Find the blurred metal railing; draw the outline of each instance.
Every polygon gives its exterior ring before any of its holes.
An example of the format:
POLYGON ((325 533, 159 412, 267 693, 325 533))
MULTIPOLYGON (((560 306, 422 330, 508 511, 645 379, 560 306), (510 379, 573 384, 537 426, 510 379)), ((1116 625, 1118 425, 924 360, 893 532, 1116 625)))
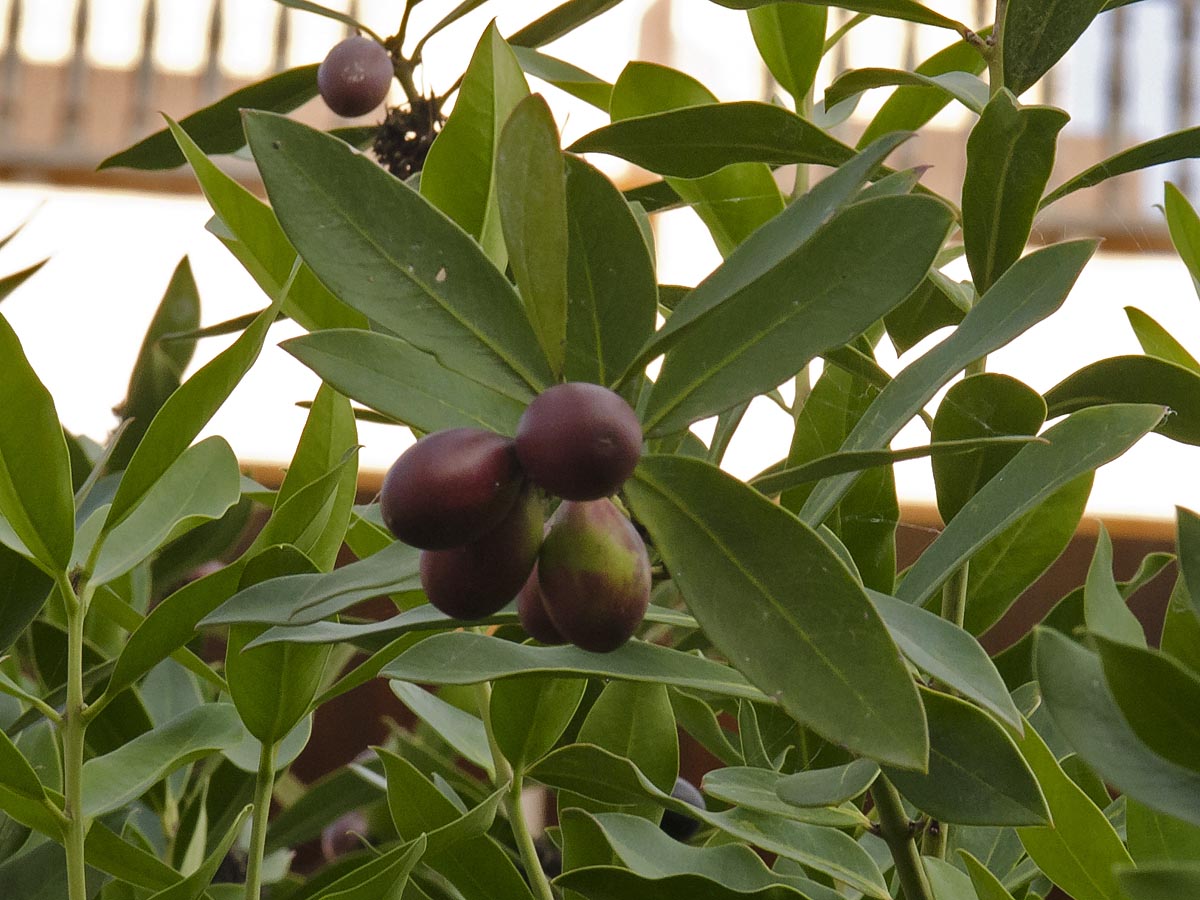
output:
MULTIPOLYGON (((254 79, 289 65, 296 17, 307 15, 259 0, 130 0, 121 4, 105 0, 0 0, 0 179, 95 184, 130 183, 149 188, 190 189, 193 181, 187 172, 148 176, 119 172, 95 173, 97 161, 160 127, 159 109, 179 117, 254 79), (270 7, 270 47, 260 72, 234 74, 221 62, 226 44, 248 9, 270 7), (164 66, 155 50, 182 5, 207 11, 200 64, 183 73, 164 66), (36 61, 23 52, 21 36, 27 18, 41 3, 61 11, 51 25, 62 29, 68 51, 54 62, 36 61), (125 27, 138 48, 129 64, 119 67, 96 64, 88 50, 92 34, 102 19, 106 29, 125 27)), ((1197 0, 1145 0, 1103 15, 1085 37, 1025 100, 1063 105, 1076 117, 1063 133, 1053 184, 1138 141, 1200 122, 1196 88, 1197 0)), ((1153 204, 1161 201, 1161 181, 1168 177, 1184 188, 1200 183, 1200 169, 1189 162, 1120 178, 1052 206, 1040 222, 1044 237, 1084 233, 1101 234, 1115 247, 1144 248, 1165 246, 1165 228, 1153 204)), ((933 164, 925 183, 954 197, 965 165, 962 131, 969 122, 941 117, 901 151, 907 163, 933 164)), ((651 33, 641 46, 670 63, 673 36, 666 24, 700 0, 659 0, 630 25, 651 33)), ((873 37, 856 28, 833 52, 833 70, 865 64, 869 54, 884 49, 877 29, 873 37)), ((892 22, 887 42, 899 52, 893 64, 911 66, 928 52, 916 26, 892 22)), ((982 23, 995 0, 957 0, 960 14, 982 23)), ((322 124, 334 121, 318 103, 305 109, 305 118, 322 124)), ((850 139, 863 122, 852 120, 840 129, 850 139)), ((341 4, 354 16, 358 3, 341 4)), ((254 177, 248 165, 238 173, 254 177)))

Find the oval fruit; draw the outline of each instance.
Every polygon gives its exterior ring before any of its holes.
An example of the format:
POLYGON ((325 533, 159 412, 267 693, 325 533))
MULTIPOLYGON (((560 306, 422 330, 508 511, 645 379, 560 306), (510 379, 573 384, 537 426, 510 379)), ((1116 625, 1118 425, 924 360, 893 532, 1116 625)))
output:
POLYGON ((359 34, 343 40, 332 48, 318 68, 317 77, 318 91, 331 110, 341 116, 350 118, 365 115, 380 105, 386 97, 394 74, 393 66, 387 50, 377 42, 359 34))
POLYGON ((650 567, 645 545, 632 524, 611 501, 604 499, 587 502, 564 501, 554 515, 538 559, 538 580, 546 611, 557 632, 576 646, 594 652, 609 652, 623 645, 639 627, 649 603, 651 584, 650 567))
POLYGON ((538 580, 538 569, 536 564, 517 597, 517 610, 520 623, 527 634, 544 645, 561 645, 568 642, 556 629, 547 612, 543 595, 538 580))
POLYGON ((420 549, 440 550, 463 546, 480 538, 499 524, 512 508, 522 484, 522 477, 511 440, 486 430, 463 428, 438 432, 422 438, 397 459, 385 476, 380 495, 381 512, 384 522, 398 539, 420 549))
MULTIPOLYGON (((669 836, 680 841, 688 841, 700 828, 699 820, 670 809, 664 811, 659 827, 669 836)), ((706 804, 702 794, 695 785, 679 776, 671 793, 672 797, 685 802, 701 810, 706 810, 706 804)))
POLYGON ((579 501, 594 500, 614 494, 632 473, 641 455, 642 441, 641 426, 632 408, 616 393, 599 385, 582 382, 570 382, 557 385, 543 392, 531 402, 519 421, 516 437, 517 454, 523 468, 533 482, 549 492, 565 499, 579 501))
POLYGON ((543 514, 540 500, 532 489, 526 489, 514 504, 512 509, 498 525, 478 540, 464 546, 445 550, 425 550, 420 557, 420 575, 422 586, 430 603, 443 612, 457 619, 476 620, 492 615, 512 600, 528 579, 536 561, 543 534, 543 514))

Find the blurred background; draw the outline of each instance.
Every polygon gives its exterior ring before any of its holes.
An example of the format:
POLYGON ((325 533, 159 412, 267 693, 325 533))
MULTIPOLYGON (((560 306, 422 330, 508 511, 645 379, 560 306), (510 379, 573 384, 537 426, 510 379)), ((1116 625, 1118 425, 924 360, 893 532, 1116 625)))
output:
MULTIPOLYGON (((210 214, 187 169, 153 175, 95 168, 99 160, 162 126, 159 110, 178 118, 278 69, 319 60, 347 31, 340 23, 258 0, 0 0, 0 235, 29 219, 29 225, 0 255, 4 274, 48 256, 51 261, 3 305, 69 428, 101 440, 116 422, 109 409, 120 400, 144 330, 178 259, 189 255, 201 292, 205 325, 261 308, 266 299, 203 226, 210 214)), ((1134 303, 1163 323, 1188 347, 1200 351, 1200 304, 1187 271, 1171 251, 1159 203, 1167 179, 1191 195, 1200 182, 1192 162, 1125 176, 1052 206, 1039 224, 1038 240, 1093 234, 1104 238, 1103 252, 1088 268, 1062 313, 990 358, 989 369, 1011 373, 1043 391, 1092 359, 1139 351, 1121 308, 1134 303)), ((1146 0, 1104 15, 1026 101, 1063 105, 1074 116, 1062 139, 1053 185, 1128 145, 1200 121, 1200 100, 1193 87, 1198 51, 1196 0, 1146 0)), ((673 65, 701 79, 722 99, 771 99, 777 90, 757 57, 744 14, 701 0, 627 0, 545 50, 611 81, 634 57, 673 65)), ((315 394, 316 377, 272 345, 295 332, 282 322, 257 367, 206 431, 225 435, 243 460, 268 482, 289 459, 304 421, 295 404, 315 394)), ((1200 507, 1195 451, 1150 435, 1131 453, 1099 474, 1089 510, 1119 532, 1166 537, 1176 502, 1200 507)), ((853 29, 828 56, 818 79, 816 99, 838 71, 863 65, 910 67, 955 39, 950 32, 873 18, 853 29)), ((507 35, 557 4, 551 0, 493 0, 432 39, 418 85, 443 93, 462 70, 483 28, 493 16, 507 35)), ((661 281, 695 285, 720 259, 699 219, 686 208, 655 217, 661 281)), ((968 115, 952 105, 894 158, 903 165, 930 164, 924 182, 956 199, 968 115)), ((789 421, 766 401, 754 407, 726 465, 742 477, 752 475, 786 452, 789 421)), ((897 467, 902 507, 913 524, 936 524, 928 465, 920 460, 897 467)), ((566 143, 604 123, 602 114, 546 84, 533 83, 550 100, 566 143)), ((364 484, 388 466, 409 440, 395 428, 362 426, 364 484)), ((329 0, 384 35, 394 32, 402 10, 400 0, 329 0)), ((929 6, 979 27, 989 22, 990 2, 931 0, 929 6)), ((835 132, 851 141, 889 92, 869 92, 835 132)), ((410 34, 419 35, 455 5, 447 0, 424 0, 415 10, 410 34)), ((598 160, 622 187, 645 176, 618 160, 598 160)), ((316 100, 299 112, 304 119, 325 126, 339 124, 316 100)), ((229 158, 229 169, 257 191, 251 163, 229 158)), ((938 333, 899 359, 880 360, 892 370, 942 338, 938 333)), ((194 367, 218 352, 227 338, 202 342, 194 367)), ((900 434, 894 446, 928 442, 916 426, 900 434)), ((831 30, 851 16, 834 9, 831 30)), ((360 122, 381 121, 382 108, 360 122)))

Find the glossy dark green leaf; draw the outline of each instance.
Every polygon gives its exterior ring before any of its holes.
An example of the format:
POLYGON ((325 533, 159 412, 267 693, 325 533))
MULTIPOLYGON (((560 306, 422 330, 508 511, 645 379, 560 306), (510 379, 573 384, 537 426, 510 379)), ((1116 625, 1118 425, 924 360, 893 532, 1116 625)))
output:
POLYGON ((789 777, 769 769, 743 766, 710 770, 704 777, 702 787, 705 794, 725 803, 766 814, 811 824, 842 828, 867 827, 865 817, 852 805, 838 805, 840 801, 820 806, 789 804, 778 793, 789 777))
POLYGON ((987 631, 1049 567, 1069 545, 1083 516, 1094 478, 1093 473, 1086 473, 1060 488, 997 535, 971 557, 964 626, 971 634, 980 635, 987 631))
POLYGON ((53 579, 19 553, 4 546, 0 546, 0 654, 4 653, 20 636, 39 613, 49 597, 54 584, 53 579))
POLYGON ((1177 577, 1166 607, 1160 641, 1160 649, 1188 667, 1193 673, 1200 674, 1200 619, 1195 612, 1189 592, 1181 577, 1177 577))
POLYGON ((934 613, 920 607, 874 591, 866 592, 903 653, 914 665, 940 682, 958 691, 1019 731, 1022 727, 1020 715, 1002 679, 985 651, 969 633, 934 613))
POLYGON ((963 183, 962 216, 964 243, 967 257, 977 290, 982 294, 1019 258, 1028 241, 1034 217, 1054 164, 1057 136, 1070 118, 1062 111, 1050 106, 1020 106, 1010 92, 1000 90, 988 103, 967 141, 967 165, 963 183), (1020 167, 1010 164, 1017 158, 1022 160, 1020 167))
POLYGON ((961 305, 951 288, 939 279, 935 279, 931 271, 931 276, 901 304, 890 312, 884 320, 888 336, 898 353, 904 354, 926 337, 943 327, 959 325, 970 306, 961 305))
POLYGON ((978 900, 1014 900, 1011 895, 997 876, 990 871, 987 867, 968 852, 959 850, 961 857, 971 881, 978 900))
POLYGON ((897 597, 908 602, 923 604, 956 571, 991 539, 1064 485, 1121 455, 1156 425, 1162 413, 1161 406, 1117 404, 1078 411, 1043 433, 1048 443, 1026 444, 964 507, 910 569, 898 589, 897 597))
POLYGON ((879 773, 879 766, 870 760, 859 759, 845 765, 821 769, 812 769, 796 773, 781 779, 776 786, 776 792, 781 800, 794 806, 809 807, 828 806, 851 800, 859 796, 869 788, 879 773))
POLYGON ((930 753, 928 773, 906 772, 883 767, 885 773, 907 800, 939 821, 969 825, 1006 825, 1011 826, 1049 824, 1050 816, 1036 778, 1007 732, 979 709, 954 697, 924 689, 922 693, 929 725, 930 753))
POLYGON ((616 5, 621 0, 567 0, 512 35, 510 42, 515 46, 538 47, 556 40, 616 5))
POLYGON ((493 761, 484 725, 479 717, 463 710, 415 684, 394 680, 389 684, 394 695, 419 719, 432 729, 461 756, 491 775, 493 770, 493 761))
POLYGON ((1005 14, 1001 45, 1004 85, 1017 96, 1036 84, 1075 43, 1105 6, 1105 0, 1010 0, 1005 14))
MULTIPOLYGON (((758 228, 784 210, 784 200, 768 166, 760 163, 746 163, 730 166, 699 179, 668 178, 664 184, 679 199, 688 204, 708 228, 721 255, 728 256, 758 228)), ((610 114, 614 122, 661 113, 685 107, 716 104, 716 96, 691 76, 665 66, 635 61, 627 65, 614 85, 610 103, 610 114)))
MULTIPOLYGON (((316 64, 309 64, 279 73, 237 91, 181 120, 180 127, 195 140, 198 147, 206 154, 221 154, 232 153, 245 146, 246 140, 242 127, 241 110, 248 108, 286 113, 302 105, 317 95, 316 64)), ((111 156, 100 163, 99 168, 122 167, 157 170, 175 168, 186 161, 168 130, 163 129, 129 148, 111 156)))
POLYGON ((1171 133, 1131 147, 1091 167, 1070 179, 1046 195, 1040 203, 1042 208, 1078 190, 1094 186, 1114 177, 1154 166, 1185 159, 1192 159, 1200 156, 1200 126, 1171 133))
POLYGON ((760 54, 774 78, 794 99, 797 104, 802 104, 809 94, 822 58, 828 15, 827 8, 799 3, 772 3, 748 10, 747 17, 754 40, 760 54))
POLYGON ((423 835, 416 839, 386 852, 329 885, 320 895, 321 900, 397 900, 401 897, 408 897, 412 894, 408 889, 410 874, 425 853, 427 841, 423 835))
POLYGON ((1117 585, 1113 573, 1113 551, 1112 542, 1105 527, 1100 523, 1095 552, 1089 568, 1084 588, 1084 617, 1087 630, 1105 639, 1146 647, 1146 637, 1140 622, 1129 608, 1117 585))
POLYGON ((1127 306, 1124 311, 1144 353, 1173 363, 1200 374, 1200 364, 1161 324, 1136 307, 1127 306))
POLYGON ((1163 864, 1133 868, 1122 868, 1117 871, 1117 881, 1128 900, 1179 900, 1184 897, 1196 896, 1200 889, 1200 866, 1194 860, 1170 865, 1163 864))
POLYGON ((367 328, 367 318, 335 298, 304 264, 294 271, 297 255, 270 207, 213 163, 178 125, 168 120, 170 130, 194 172, 200 187, 216 215, 207 227, 243 266, 268 297, 277 298, 290 283, 280 311, 307 329, 346 327, 367 328))
POLYGON ((1150 356, 1120 356, 1104 359, 1080 369, 1046 392, 1045 396, 1051 417, 1067 414, 1086 407, 1110 403, 1156 403, 1169 407, 1169 412, 1156 429, 1159 433, 1182 443, 1200 445, 1200 375, 1179 365, 1150 356))
MULTIPOLYGON (((870 15, 892 18, 963 32, 965 26, 912 0, 843 0, 839 0, 837 5, 842 8, 870 15)), ((712 0, 722 6, 735 9, 749 9, 767 5, 778 0, 712 0)), ((822 0, 798 0, 801 2, 824 6, 830 5, 822 0)))
POLYGON ((257 112, 247 115, 247 133, 274 208, 286 233, 318 277, 343 301, 425 351, 437 354, 444 365, 520 399, 527 399, 552 379, 537 340, 522 312, 518 295, 472 240, 412 189, 342 142, 282 117, 257 112))
POLYGON ((486 29, 475 49, 451 114, 431 148, 421 173, 420 194, 477 240, 488 257, 502 270, 506 259, 497 195, 497 154, 503 127, 519 103, 530 95, 520 64, 492 22, 486 29))
POLYGON ((552 749, 571 721, 583 698, 587 684, 584 679, 545 677, 501 680, 494 685, 489 708, 493 735, 497 745, 515 770, 519 771, 540 759, 552 749))
POLYGON ((496 196, 507 256, 528 317, 555 377, 562 373, 567 336, 568 284, 567 272, 568 231, 565 171, 558 130, 548 104, 539 94, 519 102, 504 125, 496 145, 496 196))
POLYGON ((924 277, 950 225, 950 210, 933 199, 912 196, 884 197, 851 205, 824 225, 798 252, 694 322, 669 351, 644 411, 644 425, 648 435, 670 433, 780 384, 823 351, 849 342, 908 296, 924 277))
POLYGON ((1181 664, 1159 651, 1120 642, 1094 633, 1108 686, 1117 704, 1134 731, 1150 750, 1176 764, 1200 772, 1200 732, 1194 712, 1200 705, 1200 679, 1181 664))
POLYGON ((1106 781, 1122 792, 1155 810, 1200 825, 1200 774, 1158 756, 1142 742, 1124 718, 1105 681, 1105 674, 1098 656, 1054 631, 1043 628, 1038 630, 1035 654, 1037 675, 1046 706, 1055 724, 1079 755, 1106 781))
POLYGON ((214 752, 233 746, 242 736, 236 710, 231 705, 217 703, 197 706, 161 726, 143 734, 108 754, 87 761, 83 768, 84 813, 90 817, 117 809, 138 797, 176 768, 214 752))
POLYGON ((1076 900, 1123 900, 1113 873, 1114 866, 1132 862, 1123 843, 1103 813, 1063 771, 1042 738, 1031 726, 1027 725, 1019 746, 1042 789, 1054 826, 1021 827, 1018 831, 1021 842, 1038 868, 1056 885, 1076 900))
POLYGON ((274 0, 280 5, 321 16, 338 22, 357 31, 361 31, 373 36, 373 33, 360 22, 353 17, 343 12, 306 0, 274 0))
POLYGON ((672 688, 671 693, 672 708, 678 725, 716 758, 726 765, 741 765, 744 761, 740 749, 733 745, 737 737, 722 725, 713 706, 695 694, 672 688))
POLYGON ((973 113, 981 114, 988 99, 988 87, 976 76, 968 72, 955 70, 937 75, 925 75, 920 72, 882 68, 862 68, 845 71, 826 89, 824 101, 826 110, 861 92, 880 87, 905 85, 931 88, 949 95, 950 99, 956 100, 973 113))
POLYGON ((764 695, 728 666, 692 655, 636 640, 611 653, 594 654, 571 647, 540 647, 516 644, 493 637, 467 632, 436 635, 421 641, 383 668, 382 677, 436 684, 472 684, 483 681, 529 674, 550 673, 655 682, 726 696, 765 700, 764 695))
POLYGON ((71 558, 75 535, 73 493, 68 448, 52 397, 31 367, 17 336, 7 321, 0 315, 0 407, 5 410, 5 427, 0 430, 0 514, 35 561, 49 572, 66 571, 71 558))
MULTIPOLYGON (((950 102, 950 96, 941 88, 921 86, 900 86, 881 107, 864 131, 858 142, 860 149, 888 132, 916 130, 928 122, 950 102)), ((976 48, 964 41, 958 40, 920 63, 913 71, 927 77, 935 77, 954 72, 964 72, 978 76, 986 67, 986 62, 976 48)), ((980 37, 987 37, 991 28, 980 31, 980 37)))
POLYGON ((1200 291, 1200 220, 1200 216, 1178 187, 1169 182, 1165 185, 1163 208, 1171 239, 1180 258, 1184 262, 1200 291))
POLYGON ((695 459, 646 456, 625 491, 639 520, 649 530, 674 579, 710 640, 753 682, 778 701, 796 719, 855 751, 905 767, 924 768, 926 745, 919 699, 893 641, 861 587, 821 538, 776 504, 714 467, 695 459), (727 603, 729 596, 742 598, 736 606, 727 603))
POLYGON ((1177 542, 1179 557, 1180 573, 1196 614, 1200 616, 1200 516, 1190 510, 1177 506, 1177 542))
POLYGON ((124 519, 104 537, 92 574, 95 584, 103 584, 127 572, 160 547, 203 522, 218 519, 237 502, 240 496, 240 473, 236 456, 223 438, 213 436, 194 445, 183 452, 152 485, 124 519))
POLYGON ((653 262, 631 209, 619 191, 605 175, 581 159, 568 156, 566 188, 569 240, 567 270, 570 303, 567 324, 565 372, 567 380, 611 384, 624 372, 653 333, 657 306, 657 288, 653 262))
MULTIPOLYGON (((1063 243, 1037 251, 1019 261, 983 296, 949 337, 907 367, 885 387, 842 446, 843 451, 879 449, 888 445, 893 437, 930 401, 939 389, 974 361, 1001 347, 1059 308, 1096 246, 1092 241, 1063 243)), ((821 522, 855 480, 853 474, 829 479, 818 486, 801 511, 801 517, 811 525, 821 522)))
POLYGON ((173 391, 178 388, 195 349, 195 340, 162 341, 164 335, 198 328, 200 320, 200 300, 188 258, 184 257, 176 268, 142 342, 131 376, 125 399, 118 408, 121 418, 132 420, 121 435, 109 458, 108 467, 111 471, 123 470, 154 416, 173 391))
POLYGON ((676 727, 667 689, 664 684, 613 681, 607 685, 596 699, 580 727, 577 738, 579 742, 593 745, 630 761, 660 791, 670 793, 675 784, 679 766, 679 748, 676 727))
POLYGON ((731 164, 752 162, 780 165, 808 162, 836 167, 853 156, 853 150, 809 122, 781 107, 753 101, 692 106, 622 119, 583 136, 568 148, 575 153, 597 152, 615 156, 663 175, 686 178, 700 178, 731 164))
MULTIPOLYGON (((1036 435, 1045 420, 1046 404, 1036 391, 1011 376, 993 373, 983 373, 966 378, 951 387, 939 405, 931 431, 931 438, 934 442, 961 440, 996 435, 1036 435)), ((944 522, 953 519, 971 497, 998 472, 1021 448, 1001 445, 970 454, 934 457, 932 464, 939 512, 944 522)))
POLYGON ((318 478, 299 488, 295 493, 278 504, 246 553, 253 556, 269 548, 286 545, 301 553, 316 570, 327 571, 332 569, 345 532, 356 490, 357 450, 355 446, 338 464, 318 478))
POLYGON ((199 900, 212 882, 230 849, 239 835, 253 807, 248 806, 241 811, 210 852, 196 869, 181 881, 152 895, 149 900, 199 900))
POLYGON ((547 55, 529 47, 513 45, 512 50, 525 74, 543 80, 565 92, 594 106, 604 112, 608 111, 612 90, 611 84, 569 62, 547 55))
MULTIPOLYGON (((45 808, 41 812, 48 815, 50 800, 35 770, 19 749, 4 732, 0 730, 0 782, 0 788, 5 794, 12 795, 24 805, 41 806, 45 808)), ((0 807, 8 811, 9 804, 0 799, 0 807)), ((58 825, 49 833, 58 834, 58 825)))
POLYGON ((1200 859, 1200 827, 1156 811, 1137 801, 1127 798, 1126 809, 1127 842, 1131 856, 1140 865, 1157 862, 1188 862, 1200 859))

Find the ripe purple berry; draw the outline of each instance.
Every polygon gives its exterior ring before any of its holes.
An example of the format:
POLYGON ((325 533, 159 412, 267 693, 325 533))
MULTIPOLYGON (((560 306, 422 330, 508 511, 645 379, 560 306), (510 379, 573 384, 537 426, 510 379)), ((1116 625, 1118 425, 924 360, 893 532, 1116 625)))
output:
POLYGON ((386 49, 371 38, 359 35, 345 39, 333 47, 318 68, 317 81, 320 94, 331 110, 341 116, 350 118, 365 115, 380 105, 386 97, 394 74, 392 63, 386 49))

